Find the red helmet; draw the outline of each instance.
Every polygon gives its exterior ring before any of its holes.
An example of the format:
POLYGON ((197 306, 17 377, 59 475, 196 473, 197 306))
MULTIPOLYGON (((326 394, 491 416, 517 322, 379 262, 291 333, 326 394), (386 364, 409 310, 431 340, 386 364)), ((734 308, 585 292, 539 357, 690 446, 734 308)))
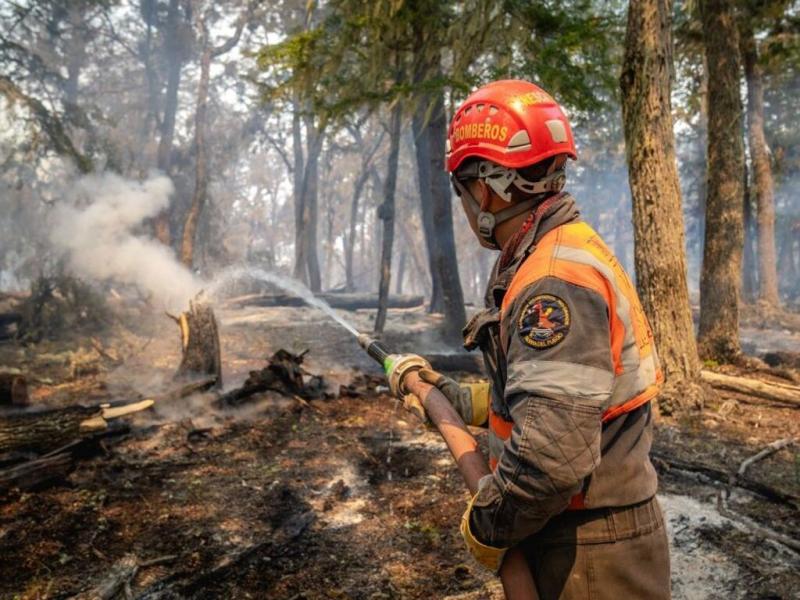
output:
POLYGON ((543 90, 534 84, 520 80, 503 80, 488 84, 472 93, 457 110, 449 128, 446 149, 446 168, 452 174, 467 157, 480 157, 506 167, 514 169, 534 164, 555 155, 565 154, 573 159, 577 158, 572 132, 567 118, 560 106, 543 90))

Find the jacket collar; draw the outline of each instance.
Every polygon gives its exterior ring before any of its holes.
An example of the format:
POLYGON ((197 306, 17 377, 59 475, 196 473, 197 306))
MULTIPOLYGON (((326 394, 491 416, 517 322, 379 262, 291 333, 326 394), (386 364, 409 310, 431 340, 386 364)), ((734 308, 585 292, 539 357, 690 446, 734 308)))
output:
POLYGON ((532 214, 531 219, 523 226, 528 228, 526 232, 514 236, 500 254, 495 264, 489 280, 485 297, 485 303, 487 307, 499 307, 505 294, 518 268, 527 257, 535 250, 536 245, 543 236, 559 226, 579 220, 580 214, 575 199, 569 194, 564 191, 542 202, 532 214))

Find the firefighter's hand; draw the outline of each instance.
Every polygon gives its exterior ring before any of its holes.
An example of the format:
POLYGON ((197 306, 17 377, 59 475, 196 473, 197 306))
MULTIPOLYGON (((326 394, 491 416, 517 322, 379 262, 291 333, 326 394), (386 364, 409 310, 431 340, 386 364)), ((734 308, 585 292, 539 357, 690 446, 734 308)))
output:
POLYGON ((423 406, 419 398, 414 394, 410 393, 403 396, 403 405, 405 409, 412 413, 424 423, 427 425, 428 421, 427 415, 423 406))
POLYGON ((476 426, 484 425, 487 421, 490 398, 490 384, 486 382, 467 383, 462 385, 450 378, 430 369, 424 368, 419 370, 419 375, 422 380, 435 386, 450 402, 462 418, 466 424, 476 426))
POLYGON ((479 563, 497 574, 499 572, 504 557, 508 548, 498 548, 486 545, 477 540, 472 533, 470 525, 470 517, 473 505, 477 497, 477 493, 470 501, 461 521, 460 530, 468 550, 479 563))

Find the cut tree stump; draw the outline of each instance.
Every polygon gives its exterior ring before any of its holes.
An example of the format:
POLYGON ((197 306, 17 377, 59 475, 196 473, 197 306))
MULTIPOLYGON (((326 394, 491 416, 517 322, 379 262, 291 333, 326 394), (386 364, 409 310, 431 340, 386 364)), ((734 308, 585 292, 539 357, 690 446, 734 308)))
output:
POLYGON ((214 377, 216 387, 222 386, 220 343, 217 322, 211 307, 204 303, 191 301, 189 310, 178 317, 171 317, 179 324, 182 348, 182 359, 175 378, 179 380, 193 380, 199 378, 214 377))
POLYGON ((7 372, 0 372, 0 405, 24 406, 28 404, 28 395, 27 384, 25 376, 19 373, 7 372))
POLYGON ((701 370, 701 378, 715 388, 736 392, 790 405, 800 408, 800 387, 783 384, 772 384, 759 380, 743 377, 727 375, 707 370, 701 370))

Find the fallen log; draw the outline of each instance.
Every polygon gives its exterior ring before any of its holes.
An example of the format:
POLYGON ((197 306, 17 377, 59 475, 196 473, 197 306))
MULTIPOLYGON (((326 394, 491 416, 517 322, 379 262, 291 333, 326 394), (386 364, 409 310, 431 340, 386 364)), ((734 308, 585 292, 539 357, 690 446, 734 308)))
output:
POLYGON ((791 549, 796 553, 800 553, 800 541, 761 525, 757 523, 752 519, 741 514, 737 513, 729 508, 721 493, 717 493, 717 507, 719 514, 730 520, 738 522, 750 530, 752 534, 762 538, 771 540, 791 549))
POLYGON ((736 392, 790 405, 800 408, 800 387, 783 384, 776 385, 759 380, 743 377, 728 375, 707 370, 701 370, 701 378, 715 388, 736 392))
POLYGON ((8 454, 28 451, 40 453, 45 452, 107 429, 109 420, 150 408, 154 402, 149 399, 130 404, 112 407, 108 405, 94 406, 76 406, 32 412, 22 412, 6 414, 0 417, 0 454, 8 454))
POLYGON ((47 451, 56 448, 84 435, 102 429, 94 419, 102 416, 102 408, 96 407, 73 406, 64 408, 0 416, 0 454, 27 450, 37 452, 47 451), (86 428, 81 427, 84 420, 90 422, 86 428))
POLYGON ((736 475, 736 477, 740 477, 744 476, 748 468, 753 464, 768 457, 782 449, 791 445, 797 441, 793 438, 786 438, 777 440, 769 444, 763 449, 754 455, 748 458, 741 463, 736 475))
POLYGON ((15 466, 0 470, 0 492, 4 492, 13 488, 18 488, 22 490, 31 490, 62 479, 72 471, 74 463, 71 453, 69 451, 28 461, 15 466))
POLYGON ((800 352, 784 351, 776 351, 772 352, 764 353, 763 360, 771 367, 787 367, 795 369, 800 369, 800 352))
POLYGON ((315 399, 323 396, 325 386, 324 381, 321 377, 312 375, 306 380, 307 373, 302 367, 302 362, 307 351, 297 355, 280 348, 268 361, 267 366, 257 371, 251 371, 248 377, 242 386, 223 394, 213 401, 213 405, 218 408, 233 407, 240 405, 247 399, 255 394, 267 391, 275 391, 285 395, 295 395, 305 400, 315 399))
MULTIPOLYGON (((228 306, 285 307, 298 307, 307 305, 302 299, 292 295, 277 293, 259 293, 250 294, 229 299, 224 303, 228 306)), ((332 308, 345 310, 378 309, 378 295, 370 293, 322 293, 315 295, 329 304, 332 308)), ((388 301, 388 308, 395 309, 403 309, 414 308, 424 305, 424 300, 423 296, 403 295, 390 295, 388 301)))
POLYGON ((0 372, 0 405, 4 405, 23 406, 28 404, 28 395, 27 384, 25 376, 20 373, 10 372, 0 372))
POLYGON ((731 472, 703 463, 686 461, 654 450, 651 454, 651 458, 656 469, 662 474, 667 473, 674 470, 700 474, 708 479, 728 486, 733 485, 757 494, 771 501, 787 505, 795 509, 800 509, 800 496, 795 495, 767 485, 743 476, 738 478, 731 472))

